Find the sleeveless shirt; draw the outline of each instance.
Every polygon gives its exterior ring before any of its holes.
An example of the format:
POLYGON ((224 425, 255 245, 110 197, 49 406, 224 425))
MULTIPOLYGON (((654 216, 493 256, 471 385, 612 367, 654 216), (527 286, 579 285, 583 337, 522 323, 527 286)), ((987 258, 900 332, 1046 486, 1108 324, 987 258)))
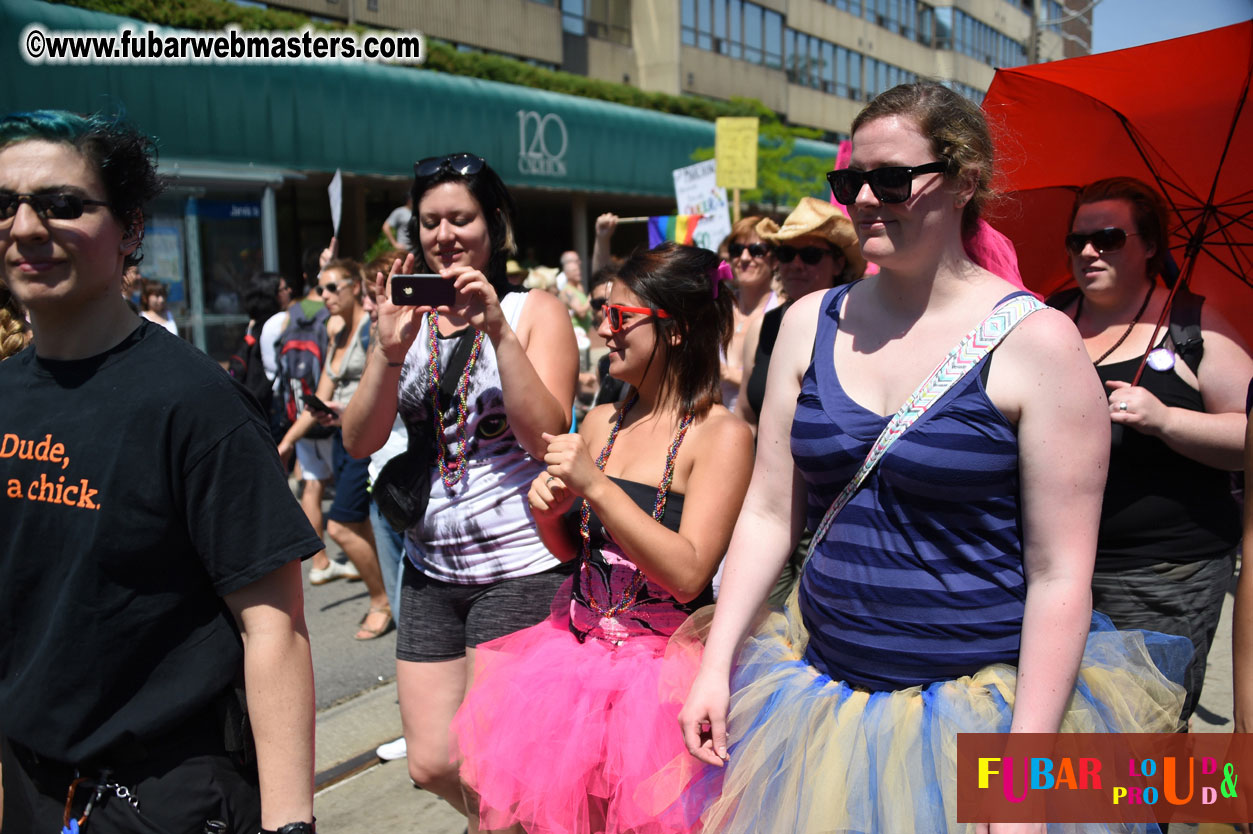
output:
POLYGON ((367 315, 355 335, 347 335, 347 342, 343 348, 344 354, 337 373, 333 368, 334 357, 340 351, 333 339, 329 347, 326 366, 328 374, 335 385, 331 399, 345 405, 354 394, 364 373, 366 363, 370 320, 367 315))
MULTIPOLYGON (((424 522, 405 532, 406 555, 417 568, 433 579, 456 584, 482 584, 542 572, 560 565, 541 542, 526 498, 531 482, 543 469, 543 464, 532 459, 520 445, 508 421, 495 353, 490 340, 484 335, 480 354, 471 373, 467 402, 465 471, 460 482, 448 491, 436 466, 431 467, 432 486, 424 522)), ((400 379, 399 412, 408 425, 432 421, 429 404, 431 381, 428 366, 428 323, 424 316, 420 330, 407 355, 400 379)), ((457 429, 457 403, 449 403, 444 415, 445 460, 456 461, 460 451, 457 429)), ((516 329, 528 293, 508 293, 499 301, 510 327, 516 329)), ((441 373, 446 370, 457 338, 473 338, 474 331, 467 327, 460 336, 440 337, 439 361, 441 373)))
MULTIPOLYGON (((805 660, 833 678, 873 690, 892 690, 960 677, 997 661, 1016 665, 1025 599, 1017 443, 1014 428, 987 397, 981 373, 991 355, 950 389, 894 443, 833 524, 801 577, 800 608, 810 639, 805 660)), ((838 493, 850 481, 889 419, 864 408, 844 393, 832 358, 840 306, 850 286, 844 285, 827 292, 817 326, 815 358, 804 376, 791 433, 791 451, 808 487, 808 527, 814 530, 838 493)))
MULTIPOLYGON (((607 608, 619 599, 634 577, 636 566, 621 550, 594 511, 590 509, 589 528, 591 558, 588 567, 576 571, 572 590, 570 630, 582 643, 589 637, 617 641, 641 634, 670 635, 699 607, 713 603, 712 587, 707 587, 698 598, 682 604, 663 588, 648 580, 632 606, 617 616, 618 627, 606 630, 588 600, 589 593, 602 608, 607 608)), ((657 486, 609 476, 643 510, 651 514, 657 493, 657 486)), ((665 510, 660 523, 671 531, 679 531, 685 496, 671 491, 667 497, 665 510)), ((582 549, 579 528, 579 501, 562 517, 576 543, 576 549, 582 549)))
MULTIPOLYGON (((1110 571, 1169 562, 1187 562, 1226 557, 1238 545, 1242 531, 1239 510, 1232 496, 1229 474, 1186 457, 1159 439, 1118 424, 1112 426, 1110 465, 1102 507, 1097 553, 1097 570, 1110 571)), ((1200 412, 1205 410, 1200 392, 1183 381, 1173 369, 1158 371, 1147 365, 1139 383, 1165 405, 1200 412)), ((1132 381, 1141 360, 1136 358, 1095 367, 1102 382, 1113 380, 1132 381)))

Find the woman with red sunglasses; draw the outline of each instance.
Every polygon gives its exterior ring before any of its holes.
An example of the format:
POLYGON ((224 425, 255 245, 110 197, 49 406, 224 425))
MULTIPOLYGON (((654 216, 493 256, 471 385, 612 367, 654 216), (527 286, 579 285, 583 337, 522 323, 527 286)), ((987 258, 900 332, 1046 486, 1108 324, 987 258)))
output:
POLYGON ((629 258, 616 272, 600 331, 610 350, 610 373, 630 385, 624 401, 592 408, 576 434, 547 436, 546 470, 532 482, 529 499, 542 538, 557 558, 578 565, 573 577, 555 598, 551 617, 539 625, 479 647, 475 682, 455 722, 466 784, 479 795, 481 828, 494 830, 516 825, 538 833, 664 834, 689 831, 681 813, 659 814, 641 799, 643 782, 683 750, 674 732, 678 700, 695 666, 680 664, 665 684, 676 696, 664 710, 659 699, 663 655, 668 638, 696 607, 712 602, 710 581, 728 543, 753 464, 750 430, 719 403, 719 351, 731 334, 730 267, 708 251, 668 243, 629 258))
POLYGON ((1077 288, 1049 300, 1073 319, 1107 392, 1112 434, 1109 470, 1103 498, 1093 584, 1093 605, 1121 628, 1142 628, 1189 637, 1196 653, 1184 679, 1188 694, 1182 718, 1188 721, 1200 698, 1208 653, 1234 567, 1234 553, 1242 535, 1238 508, 1230 495, 1229 472, 1241 467, 1245 426, 1244 397, 1253 364, 1239 336, 1216 308, 1182 286, 1175 294, 1170 311, 1164 315, 1170 297, 1166 209, 1156 191, 1137 179, 1115 177, 1090 184, 1077 195, 1065 244, 1077 288))

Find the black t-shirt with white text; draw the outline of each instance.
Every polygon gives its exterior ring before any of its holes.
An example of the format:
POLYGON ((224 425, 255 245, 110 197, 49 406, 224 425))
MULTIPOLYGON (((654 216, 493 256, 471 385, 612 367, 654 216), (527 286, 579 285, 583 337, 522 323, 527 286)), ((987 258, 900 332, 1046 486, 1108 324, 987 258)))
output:
POLYGON ((32 347, 0 364, 0 655, 0 732, 45 757, 73 763, 105 754, 114 745, 159 737, 206 708, 230 686, 242 664, 242 644, 234 620, 222 599, 290 562, 310 555, 323 547, 290 491, 267 427, 255 405, 213 360, 158 326, 145 322, 113 349, 86 360, 54 361, 37 358, 32 347))

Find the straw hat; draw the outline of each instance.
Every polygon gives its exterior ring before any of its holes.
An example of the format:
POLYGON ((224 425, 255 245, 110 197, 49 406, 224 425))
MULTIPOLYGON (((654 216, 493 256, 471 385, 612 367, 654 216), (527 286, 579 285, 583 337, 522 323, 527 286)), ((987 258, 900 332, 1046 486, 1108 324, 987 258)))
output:
POLYGON ((505 271, 507 275, 525 274, 529 271, 522 267, 516 259, 507 259, 505 267, 505 271))
POLYGON ((558 269, 554 267, 537 266, 531 269, 523 284, 526 289, 541 289, 551 291, 556 289, 558 269))
POLYGON ((852 222, 834 205, 812 197, 804 197, 786 219, 781 227, 770 218, 765 218, 757 224, 756 232, 762 239, 775 246, 785 244, 804 236, 815 236, 826 240, 844 254, 846 263, 841 279, 846 282, 861 277, 866 267, 866 261, 862 253, 852 222))

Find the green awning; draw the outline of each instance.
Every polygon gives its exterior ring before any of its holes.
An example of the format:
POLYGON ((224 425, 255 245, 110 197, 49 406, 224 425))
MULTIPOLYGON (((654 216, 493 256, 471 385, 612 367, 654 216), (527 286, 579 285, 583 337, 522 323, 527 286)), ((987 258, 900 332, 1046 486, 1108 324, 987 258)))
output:
MULTIPOLYGON (((139 21, 36 0, 0 0, 0 42, 5 44, 0 75, 0 113, 41 108, 112 112, 120 108, 142 129, 157 138, 162 157, 302 170, 410 177, 414 160, 464 149, 487 158, 511 186, 668 197, 673 194, 672 170, 691 163, 693 150, 714 145, 713 123, 525 87, 454 76, 428 70, 351 61, 324 61, 295 65, 29 65, 20 55, 20 36, 30 23, 65 32, 116 31, 120 25, 146 26, 139 21)), ((800 140, 796 152, 834 158, 834 145, 800 140)))

